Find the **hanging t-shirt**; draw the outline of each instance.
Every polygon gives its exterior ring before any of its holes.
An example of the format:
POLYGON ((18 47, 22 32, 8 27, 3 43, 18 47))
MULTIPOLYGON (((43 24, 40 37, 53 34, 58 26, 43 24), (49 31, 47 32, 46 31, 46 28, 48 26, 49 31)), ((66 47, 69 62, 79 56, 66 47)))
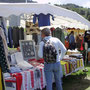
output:
POLYGON ((13 48, 13 44, 12 33, 12 27, 9 27, 8 30, 8 39, 9 41, 8 46, 11 48, 13 48))
POLYGON ((14 48, 17 48, 19 45, 19 27, 13 27, 13 30, 12 35, 14 48))
POLYGON ((37 19, 38 19, 38 23, 39 27, 42 26, 50 26, 50 16, 52 16, 52 20, 54 20, 54 16, 50 14, 47 14, 47 15, 40 13, 42 14, 37 15, 37 14, 34 15, 33 22, 35 24, 37 19))
POLYGON ((60 41, 61 39, 61 41, 65 46, 65 36, 63 30, 61 28, 57 27, 56 29, 52 31, 52 36, 55 37, 57 37, 60 41))

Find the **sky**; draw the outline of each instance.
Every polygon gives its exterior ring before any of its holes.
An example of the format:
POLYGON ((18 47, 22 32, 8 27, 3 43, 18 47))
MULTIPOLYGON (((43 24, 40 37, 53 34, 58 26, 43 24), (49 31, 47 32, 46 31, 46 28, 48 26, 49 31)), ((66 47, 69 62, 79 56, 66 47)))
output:
POLYGON ((52 4, 64 4, 71 3, 81 6, 85 7, 90 8, 90 0, 33 0, 36 1, 39 3, 49 3, 50 2, 52 4))

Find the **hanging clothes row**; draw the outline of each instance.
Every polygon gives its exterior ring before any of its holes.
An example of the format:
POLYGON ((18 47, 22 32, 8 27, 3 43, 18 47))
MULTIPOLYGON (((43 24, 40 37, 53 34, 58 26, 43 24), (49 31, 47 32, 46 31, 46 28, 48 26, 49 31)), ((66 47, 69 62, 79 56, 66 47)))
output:
POLYGON ((51 28, 53 38, 54 37, 56 37, 61 40, 61 41, 65 46, 65 39, 64 30, 58 27, 56 29, 52 28, 54 29, 51 28))
POLYGON ((22 28, 16 27, 9 27, 8 30, 8 37, 9 41, 8 46, 11 48, 13 48, 13 45, 15 49, 16 48, 19 46, 19 40, 24 40, 24 28, 20 27, 22 28))
POLYGON ((0 29, 0 90, 5 90, 4 80, 3 75, 3 73, 9 72, 9 68, 10 68, 8 60, 8 53, 7 48, 7 44, 4 33, 1 27, 0 29))

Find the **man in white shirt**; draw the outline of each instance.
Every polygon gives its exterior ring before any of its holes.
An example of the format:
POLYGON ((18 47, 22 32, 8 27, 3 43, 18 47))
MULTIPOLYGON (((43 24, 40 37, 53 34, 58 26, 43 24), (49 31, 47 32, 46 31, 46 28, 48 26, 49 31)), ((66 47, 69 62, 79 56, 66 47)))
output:
POLYGON ((43 47, 45 43, 44 40, 46 40, 46 41, 50 40, 50 43, 51 41, 53 45, 54 45, 57 52, 56 62, 50 63, 45 62, 44 65, 44 69, 46 80, 46 85, 47 83, 46 90, 52 90, 52 76, 54 73, 55 83, 56 81, 56 86, 57 90, 62 90, 61 78, 60 74, 61 75, 60 73, 61 69, 60 71, 61 68, 60 59, 61 61, 64 56, 66 52, 66 49, 62 42, 57 38, 51 36, 51 31, 49 30, 51 29, 45 28, 41 31, 41 35, 43 39, 43 41, 40 42, 38 54, 40 58, 43 58, 43 47), (59 53, 59 50, 61 50, 61 53, 59 53))

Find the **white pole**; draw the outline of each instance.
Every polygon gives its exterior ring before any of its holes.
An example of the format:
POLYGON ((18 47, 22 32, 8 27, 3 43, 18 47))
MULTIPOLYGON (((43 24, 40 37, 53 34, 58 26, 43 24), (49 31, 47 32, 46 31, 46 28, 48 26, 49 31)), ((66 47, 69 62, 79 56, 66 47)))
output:
POLYGON ((27 2, 27 0, 26 0, 26 4, 27 2))

